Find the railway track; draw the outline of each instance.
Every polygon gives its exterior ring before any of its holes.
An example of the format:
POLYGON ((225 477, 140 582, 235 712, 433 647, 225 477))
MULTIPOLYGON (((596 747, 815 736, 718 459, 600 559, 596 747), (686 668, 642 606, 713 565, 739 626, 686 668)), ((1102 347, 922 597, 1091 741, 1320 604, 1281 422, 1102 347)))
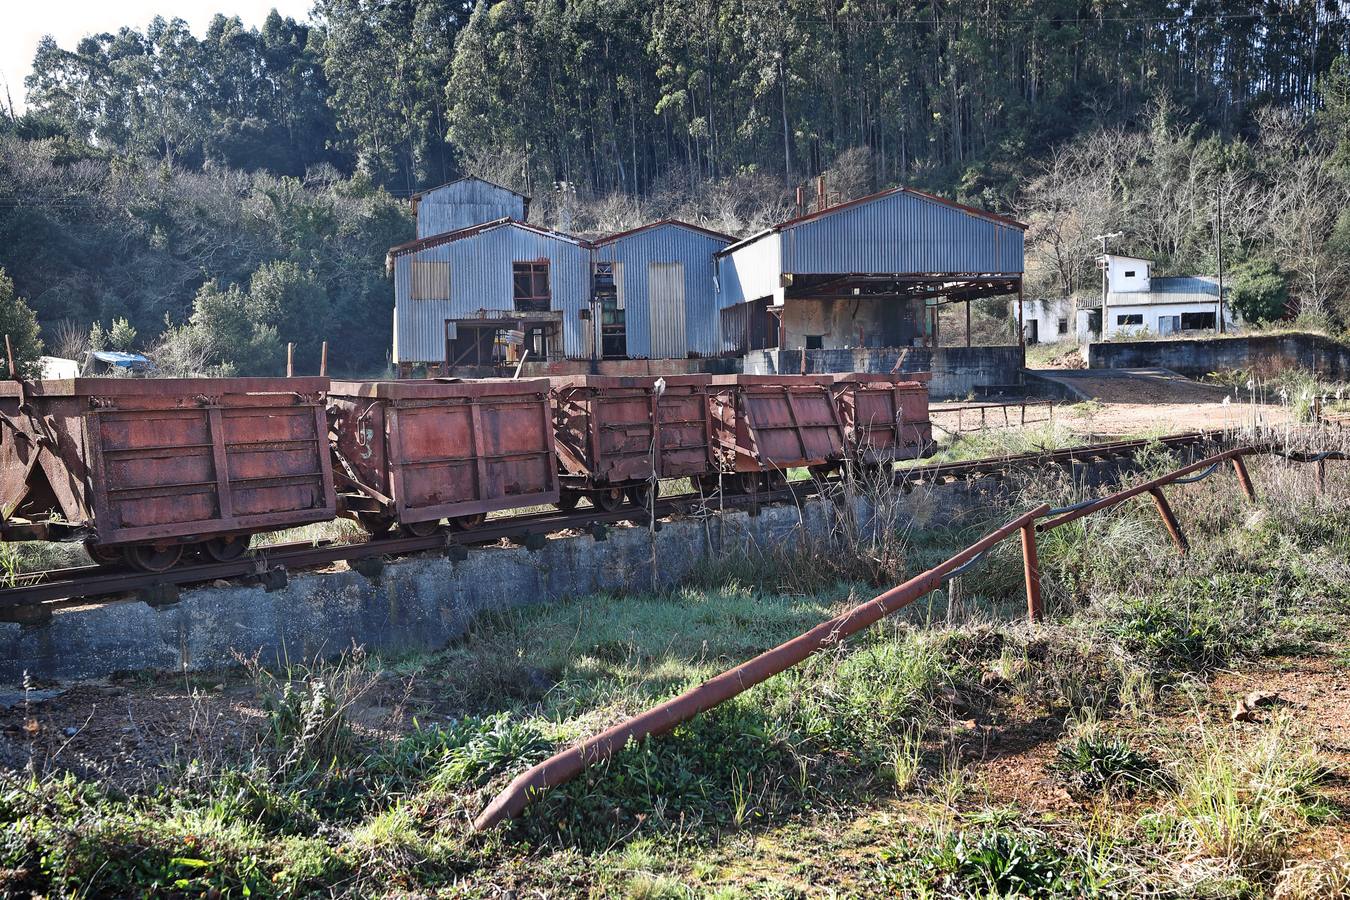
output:
MULTIPOLYGON (((548 535, 564 531, 588 532, 603 540, 608 526, 650 517, 645 510, 630 508, 608 512, 586 508, 567 511, 521 514, 492 519, 468 532, 445 531, 425 536, 399 536, 348 543, 314 542, 265 545, 239 560, 182 566, 157 574, 96 565, 50 570, 16 576, 17 584, 0 590, 0 620, 40 625, 57 609, 123 599, 140 600, 157 606, 176 602, 181 588, 220 581, 244 580, 274 590, 285 586, 291 571, 319 568, 341 562, 368 576, 376 575, 387 557, 438 551, 458 560, 466 557, 469 547, 496 544, 504 540, 539 550, 548 535)), ((1003 476, 1015 469, 1111 460, 1132 455, 1155 440, 1105 441, 1069 448, 954 462, 917 465, 896 469, 895 480, 905 486, 1003 476)), ((689 494, 659 498, 654 509, 655 527, 672 515, 704 515, 724 509, 745 509, 753 515, 763 505, 796 501, 815 491, 812 481, 800 481, 778 491, 712 497, 689 494)), ((1188 432, 1155 439, 1173 450, 1210 442, 1214 436, 1201 432, 1188 432)))

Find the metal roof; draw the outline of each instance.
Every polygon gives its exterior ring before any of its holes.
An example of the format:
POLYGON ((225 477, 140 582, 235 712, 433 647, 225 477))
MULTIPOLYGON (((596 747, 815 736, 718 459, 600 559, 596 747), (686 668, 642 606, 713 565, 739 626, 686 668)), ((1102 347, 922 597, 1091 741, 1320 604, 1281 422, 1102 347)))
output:
POLYGON ((666 218, 641 225, 631 229, 610 234, 593 240, 592 246, 599 246, 630 237, 652 229, 669 226, 676 227, 699 233, 708 237, 728 242, 733 242, 737 239, 732 236, 710 229, 680 220, 671 218, 666 218))
POLYGON ((588 242, 571 235, 538 227, 506 217, 433 236, 415 239, 390 248, 386 257, 386 267, 390 266, 394 258, 408 253, 412 253, 461 240, 494 229, 504 227, 514 227, 541 236, 556 239, 582 247, 591 247, 588 242))
POLYGON ((968 215, 1024 230, 1029 226, 1012 218, 946 199, 908 186, 899 186, 789 219, 785 220, 725 248, 718 255, 724 255, 770 234, 780 232, 814 220, 833 215, 842 211, 867 204, 901 193, 963 212, 968 215))

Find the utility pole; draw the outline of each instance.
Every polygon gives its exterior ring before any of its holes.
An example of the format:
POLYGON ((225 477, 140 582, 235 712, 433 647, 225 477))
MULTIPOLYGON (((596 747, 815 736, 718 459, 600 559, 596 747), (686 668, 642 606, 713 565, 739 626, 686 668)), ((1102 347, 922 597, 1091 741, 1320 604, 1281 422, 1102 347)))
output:
POLYGON ((1107 331, 1108 262, 1107 257, 1107 240, 1123 238, 1123 231, 1095 236, 1094 239, 1101 242, 1101 254, 1099 261, 1102 274, 1101 301, 1101 327, 1100 336, 1102 340, 1106 339, 1107 331))
POLYGON ((1220 184, 1216 191, 1216 245, 1218 288, 1218 305, 1217 330, 1219 334, 1226 334, 1224 301, 1223 266, 1222 224, 1222 185, 1220 184))

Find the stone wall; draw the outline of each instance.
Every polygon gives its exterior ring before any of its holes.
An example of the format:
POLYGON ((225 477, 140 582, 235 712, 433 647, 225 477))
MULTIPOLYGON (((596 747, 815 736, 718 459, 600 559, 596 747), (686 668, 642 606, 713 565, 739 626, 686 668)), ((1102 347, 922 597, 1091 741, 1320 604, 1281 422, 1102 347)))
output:
POLYGON ((1320 335, 1301 333, 1292 334, 1091 343, 1088 348, 1088 368, 1165 368, 1189 377, 1199 377, 1222 370, 1246 370, 1265 375, 1291 369, 1314 371, 1331 381, 1350 381, 1350 347, 1320 335))
POLYGON ((769 350, 752 352, 744 358, 743 371, 747 374, 798 374, 802 372, 802 355, 806 357, 805 372, 809 374, 844 372, 931 372, 930 395, 933 399, 964 398, 981 386, 1020 384, 1021 347, 1013 346, 996 346, 919 348, 791 350, 769 350))

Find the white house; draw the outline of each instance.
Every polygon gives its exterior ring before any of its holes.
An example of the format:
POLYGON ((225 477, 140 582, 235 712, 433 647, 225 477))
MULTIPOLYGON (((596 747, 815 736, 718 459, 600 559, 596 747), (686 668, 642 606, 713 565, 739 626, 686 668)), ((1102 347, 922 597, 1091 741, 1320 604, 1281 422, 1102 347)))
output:
MULTIPOLYGON (((1027 299, 1022 301, 1022 320, 1025 339, 1027 344, 1070 342, 1081 340, 1076 327, 1077 312, 1073 298, 1047 298, 1043 299, 1027 299)), ((1014 300, 1013 314, 1015 318, 1017 314, 1014 300)))
MULTIPOLYGON (((1213 331, 1217 328, 1220 300, 1218 279, 1210 276, 1157 277, 1151 275, 1152 262, 1145 259, 1109 254, 1099 258, 1099 266, 1104 270, 1107 290, 1100 320, 1103 340, 1114 336, 1147 333, 1158 337, 1190 332, 1213 331)), ((1231 326, 1236 322, 1231 306, 1225 304, 1223 310, 1225 325, 1231 326)))

